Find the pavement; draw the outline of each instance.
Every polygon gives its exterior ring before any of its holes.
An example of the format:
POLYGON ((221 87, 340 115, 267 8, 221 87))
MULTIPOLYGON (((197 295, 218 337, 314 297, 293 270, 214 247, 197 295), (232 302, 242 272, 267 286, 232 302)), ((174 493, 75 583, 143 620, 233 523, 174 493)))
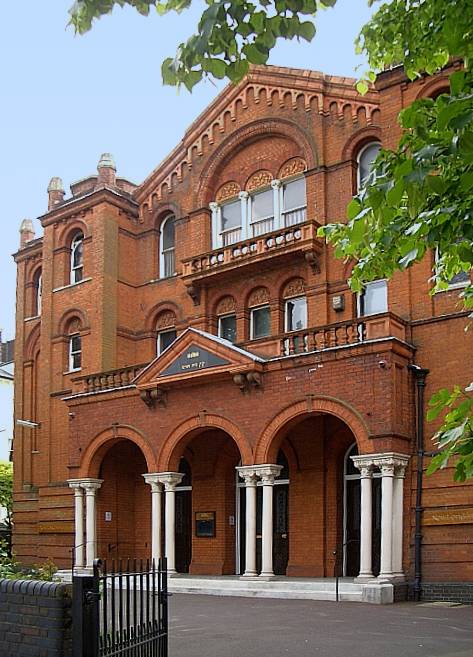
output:
POLYGON ((297 600, 271 599, 175 594, 170 598, 170 642, 169 657, 473 657, 473 606, 464 605, 452 606, 436 603, 404 603, 382 606, 359 603, 343 603, 297 600))

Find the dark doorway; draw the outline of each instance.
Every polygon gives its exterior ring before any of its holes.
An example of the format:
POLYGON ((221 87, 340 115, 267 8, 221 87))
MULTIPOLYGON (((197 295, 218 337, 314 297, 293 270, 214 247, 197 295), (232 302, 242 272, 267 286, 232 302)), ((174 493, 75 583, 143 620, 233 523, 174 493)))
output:
POLYGON ((192 488, 191 469, 189 464, 185 458, 181 458, 179 470, 184 476, 180 484, 176 489, 175 504, 175 559, 176 571, 180 573, 188 573, 192 555, 192 488))

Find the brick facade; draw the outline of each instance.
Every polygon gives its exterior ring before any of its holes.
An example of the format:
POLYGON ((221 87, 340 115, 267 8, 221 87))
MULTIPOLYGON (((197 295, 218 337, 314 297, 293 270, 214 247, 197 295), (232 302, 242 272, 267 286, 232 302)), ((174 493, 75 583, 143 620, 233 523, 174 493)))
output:
MULTIPOLYGON (((229 574, 238 570, 238 501, 235 466, 277 462, 280 449, 289 465, 287 575, 332 576, 335 550, 344 542, 344 458, 353 442, 361 454, 393 452, 411 456, 404 487, 404 571, 412 579, 415 487, 415 382, 406 365, 415 362, 428 369, 427 396, 440 387, 470 382, 471 335, 464 332, 465 316, 458 304, 458 289, 430 295, 433 255, 388 282, 388 312, 358 319, 357 300, 348 288, 350 265, 334 258, 333 250, 316 237, 316 226, 345 218, 345 208, 357 187, 357 158, 362 148, 373 140, 394 148, 400 135, 396 114, 418 97, 436 94, 447 86, 447 74, 408 83, 398 69, 381 75, 374 90, 359 98, 350 79, 291 69, 257 66, 239 86, 226 88, 193 124, 168 158, 138 188, 117 177, 113 166, 101 160, 97 175, 72 185, 73 196, 65 200, 59 180, 50 191, 49 211, 41 217, 45 235, 38 240, 29 235, 16 255, 18 274, 15 413, 40 423, 39 429, 15 428, 15 552, 25 563, 51 558, 64 568, 70 564, 74 527, 73 497, 66 480, 87 477, 104 479, 97 498, 99 556, 149 556, 151 495, 142 473, 178 471, 184 457, 192 472, 192 512, 216 511, 215 537, 191 537, 190 573, 229 574), (304 221, 258 236, 249 235, 231 247, 216 244, 211 205, 268 188, 272 180, 288 181, 305 177, 306 201, 304 221), (166 363, 170 365, 192 340, 230 365, 159 382, 166 363), (218 317, 230 311, 236 314, 236 344, 244 351, 239 355, 205 337, 218 332, 218 317), (307 303, 307 329, 294 335, 286 333, 285 299, 304 296, 307 303), (175 216, 175 276, 163 277, 162 224, 171 213, 175 216), (270 307, 270 336, 251 340, 251 308, 262 304, 270 307), (83 273, 81 282, 70 285, 71 240, 80 231, 83 236, 83 273), (179 340, 145 371, 156 356, 156 331, 175 328, 179 340), (69 372, 69 335, 81 336, 82 356, 81 371, 69 372), (41 268, 41 313, 37 312, 35 281, 41 268)), ((473 486, 454 483, 451 468, 424 479, 423 569, 427 582, 473 581, 472 519, 467 511, 473 500, 473 486)))

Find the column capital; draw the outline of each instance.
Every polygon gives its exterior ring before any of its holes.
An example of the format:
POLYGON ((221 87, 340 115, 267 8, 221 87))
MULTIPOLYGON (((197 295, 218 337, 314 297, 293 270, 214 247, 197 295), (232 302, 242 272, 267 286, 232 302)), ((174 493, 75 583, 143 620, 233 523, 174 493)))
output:
POLYGON ((350 456, 353 462, 355 467, 359 470, 362 478, 371 478, 373 473, 373 469, 374 467, 373 463, 368 460, 363 456, 350 456))
POLYGON ((281 187, 282 183, 281 180, 277 179, 273 179, 271 182, 271 186, 273 189, 277 189, 281 187))
POLYGON ((245 191, 240 191, 238 195, 238 198, 241 200, 247 199, 249 196, 249 192, 245 191))
POLYGON ((86 493, 94 491, 94 492, 100 488, 103 482, 103 480, 102 479, 90 478, 85 478, 81 480, 81 487, 85 489, 86 493))
POLYGON ((176 472, 165 472, 161 473, 153 473, 155 478, 154 483, 160 484, 164 484, 165 491, 173 491, 178 484, 183 480, 184 474, 176 472))
POLYGON ((160 473, 146 473, 142 475, 146 483, 150 485, 152 492, 162 492, 162 483, 159 479, 160 473))
POLYGON ((403 477, 410 457, 408 455, 392 452, 373 455, 373 464, 377 467, 379 467, 382 473, 387 476, 394 476, 403 477))
POLYGON ((256 474, 261 478, 263 485, 273 485, 275 477, 279 476, 280 473, 284 466, 273 464, 264 464, 255 466, 256 474))
POLYGON ((71 479, 67 480, 68 485, 71 489, 78 490, 82 489, 82 485, 83 479, 71 479))
POLYGON ((210 210, 213 211, 217 210, 219 206, 220 205, 216 202, 210 202, 209 205, 210 210))
POLYGON ((256 486, 258 476, 256 470, 254 466, 237 466, 236 469, 238 473, 239 477, 241 477, 244 481, 246 486, 256 486))

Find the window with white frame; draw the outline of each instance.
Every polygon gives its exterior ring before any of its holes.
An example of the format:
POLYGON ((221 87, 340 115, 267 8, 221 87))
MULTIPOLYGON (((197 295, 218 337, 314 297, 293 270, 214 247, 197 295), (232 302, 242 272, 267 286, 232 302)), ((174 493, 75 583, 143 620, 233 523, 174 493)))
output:
POLYGON ((360 150, 357 160, 358 167, 357 168, 357 186, 358 190, 362 187, 370 173, 375 159, 381 149, 381 144, 378 142, 371 142, 360 150))
POLYGON ((165 278, 173 276, 175 273, 175 216, 171 214, 163 220, 161 225, 160 248, 160 277, 165 278))
POLYGON ((70 283, 73 284, 80 282, 83 278, 83 243, 84 237, 82 232, 78 232, 73 238, 71 244, 70 278, 70 283))
POLYGON ((34 288, 33 311, 33 316, 38 316, 41 314, 42 300, 42 275, 41 270, 38 270, 35 275, 34 280, 34 288))
POLYGON ((388 308, 387 289, 387 284, 386 280, 376 280, 366 284, 363 291, 358 296, 358 316, 367 316, 387 312, 388 308))
MULTIPOLYGON (((460 271, 451 278, 448 283, 448 289, 463 288, 470 284, 471 280, 471 276, 470 272, 466 271, 460 271)), ((435 250, 435 266, 440 258, 439 254, 439 250, 437 247, 435 250)))
POLYGON ((74 334, 69 336, 69 372, 80 370, 81 368, 82 355, 81 340, 81 336, 78 334, 74 334))
POLYGON ((306 220, 306 207, 307 203, 306 196, 306 189, 305 178, 303 177, 289 181, 282 186, 282 207, 283 223, 284 227, 288 227, 302 223, 306 220))
POLYGON ((159 355, 166 349, 176 340, 177 334, 176 329, 170 329, 168 330, 160 331, 157 335, 157 355, 159 355))
POLYGON ((238 199, 234 199, 221 204, 215 203, 210 204, 212 212, 212 248, 219 248, 231 245, 248 238, 254 238, 281 228, 293 226, 306 221, 306 194, 305 177, 300 177, 285 181, 273 180, 270 188, 261 189, 251 193, 241 192, 238 199))
POLYGON ((250 339, 256 339, 269 336, 271 333, 271 322, 270 309, 269 305, 252 308, 250 311, 250 339))
POLYGON ((285 302, 285 331, 288 332, 300 330, 307 328, 307 304, 306 297, 296 297, 298 298, 287 299, 285 302))
POLYGON ((236 316, 233 312, 232 314, 223 315, 218 318, 218 333, 219 337, 223 338, 233 343, 237 342, 236 341, 236 316))

